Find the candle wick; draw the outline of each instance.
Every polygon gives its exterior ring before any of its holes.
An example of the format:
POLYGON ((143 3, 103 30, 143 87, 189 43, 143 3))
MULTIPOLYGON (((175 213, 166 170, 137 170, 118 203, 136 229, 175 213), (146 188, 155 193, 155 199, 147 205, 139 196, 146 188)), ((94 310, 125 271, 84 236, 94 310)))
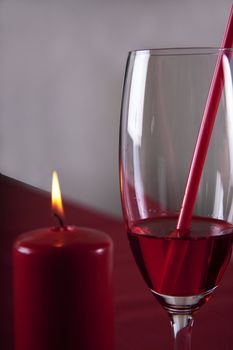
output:
POLYGON ((54 214, 54 215, 57 219, 59 223, 59 224, 63 229, 64 225, 63 221, 60 217, 60 216, 55 213, 54 214))

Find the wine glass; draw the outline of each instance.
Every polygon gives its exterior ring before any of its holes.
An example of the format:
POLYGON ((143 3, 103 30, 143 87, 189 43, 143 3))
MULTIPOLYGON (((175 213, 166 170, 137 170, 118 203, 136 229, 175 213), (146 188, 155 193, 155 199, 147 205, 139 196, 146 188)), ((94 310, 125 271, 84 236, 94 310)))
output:
POLYGON ((137 50, 129 53, 126 69, 122 103, 120 135, 120 176, 122 207, 130 245, 136 262, 143 277, 152 293, 169 314, 174 335, 174 350, 186 350, 191 348, 191 333, 193 322, 193 313, 206 303, 213 292, 217 287, 230 260, 232 248, 233 230, 233 109, 232 97, 233 93, 231 73, 232 66, 230 49, 204 48, 137 50), (216 63, 220 53, 223 59, 223 89, 194 207, 190 228, 185 235, 178 235, 176 227, 194 149, 216 63))

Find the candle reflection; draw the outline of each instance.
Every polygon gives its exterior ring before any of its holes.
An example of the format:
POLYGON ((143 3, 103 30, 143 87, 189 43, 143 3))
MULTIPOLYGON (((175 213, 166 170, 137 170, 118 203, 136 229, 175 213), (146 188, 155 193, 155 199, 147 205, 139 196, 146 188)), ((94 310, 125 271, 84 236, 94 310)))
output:
POLYGON ((218 171, 217 171, 215 188, 214 207, 212 216, 219 219, 224 219, 223 210, 223 200, 224 194, 223 185, 220 172, 218 171))

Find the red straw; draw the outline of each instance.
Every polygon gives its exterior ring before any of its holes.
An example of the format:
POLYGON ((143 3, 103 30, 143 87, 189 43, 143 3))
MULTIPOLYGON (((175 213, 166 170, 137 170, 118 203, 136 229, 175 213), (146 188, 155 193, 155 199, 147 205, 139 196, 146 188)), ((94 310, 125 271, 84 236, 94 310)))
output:
MULTIPOLYGON (((187 181, 184 194, 181 208, 177 224, 177 230, 184 230, 184 232, 189 229, 192 217, 192 213, 195 202, 204 164, 206 157, 211 136, 213 127, 219 104, 222 92, 223 84, 223 78, 222 57, 224 52, 220 51, 217 61, 207 100, 201 124, 197 139, 193 156, 187 181)), ((232 7, 221 48, 223 49, 228 48, 232 48, 233 44, 233 5, 232 7)), ((229 51, 228 54, 230 56, 229 51)))

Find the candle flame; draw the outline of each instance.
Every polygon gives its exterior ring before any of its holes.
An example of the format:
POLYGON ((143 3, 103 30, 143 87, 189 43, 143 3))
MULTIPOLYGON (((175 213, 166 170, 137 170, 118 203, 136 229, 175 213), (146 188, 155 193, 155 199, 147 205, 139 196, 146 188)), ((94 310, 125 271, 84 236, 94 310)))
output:
POLYGON ((64 217, 64 211, 63 206, 62 199, 59 182, 58 175, 56 171, 53 171, 52 176, 52 208, 54 215, 61 219, 62 218, 64 217))

